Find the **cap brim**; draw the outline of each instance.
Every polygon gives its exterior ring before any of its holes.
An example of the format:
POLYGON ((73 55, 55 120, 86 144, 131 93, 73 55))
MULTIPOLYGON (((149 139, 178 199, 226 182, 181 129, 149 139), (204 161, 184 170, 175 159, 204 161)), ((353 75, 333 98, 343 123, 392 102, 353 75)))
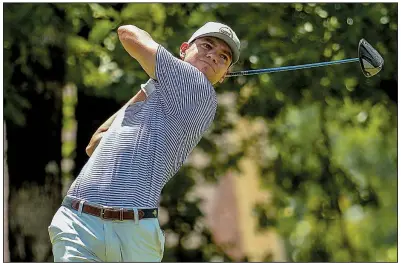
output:
POLYGON ((234 41, 228 36, 222 33, 216 32, 209 32, 211 33, 206 33, 198 36, 194 39, 191 39, 190 42, 201 37, 204 37, 209 36, 218 38, 224 41, 230 48, 232 52, 232 64, 235 64, 239 59, 239 53, 238 48, 234 41))

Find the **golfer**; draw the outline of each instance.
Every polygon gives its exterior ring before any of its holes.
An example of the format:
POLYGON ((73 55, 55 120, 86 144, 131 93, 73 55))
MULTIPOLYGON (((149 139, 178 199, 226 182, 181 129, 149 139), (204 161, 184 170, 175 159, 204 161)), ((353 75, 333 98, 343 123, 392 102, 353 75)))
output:
POLYGON ((164 186, 176 173, 210 126, 216 113, 217 99, 213 85, 223 81, 231 65, 238 61, 240 52, 240 42, 234 31, 228 26, 220 23, 208 22, 194 33, 191 38, 180 46, 180 59, 176 58, 162 46, 155 42, 148 33, 132 25, 118 27, 119 38, 124 48, 141 66, 150 78, 148 82, 142 85, 140 91, 117 112, 98 128, 92 137, 86 149, 89 159, 70 188, 48 229, 55 261, 128 261, 153 262, 162 261, 165 238, 158 221, 158 209, 161 192, 164 186))

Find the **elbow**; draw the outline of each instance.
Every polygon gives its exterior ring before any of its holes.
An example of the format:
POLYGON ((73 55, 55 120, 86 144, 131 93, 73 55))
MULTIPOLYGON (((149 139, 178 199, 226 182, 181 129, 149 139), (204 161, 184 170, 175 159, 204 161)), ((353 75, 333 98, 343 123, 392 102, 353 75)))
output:
POLYGON ((117 32, 120 38, 124 33, 125 31, 126 33, 126 30, 127 26, 125 25, 121 26, 119 26, 117 30, 117 32))
POLYGON ((88 145, 85 150, 86 153, 90 158, 93 152, 92 147, 89 146, 91 145, 88 145))
POLYGON ((135 31, 136 27, 131 25, 122 25, 124 26, 120 26, 117 31, 120 41, 125 41, 135 39, 136 37, 135 31))

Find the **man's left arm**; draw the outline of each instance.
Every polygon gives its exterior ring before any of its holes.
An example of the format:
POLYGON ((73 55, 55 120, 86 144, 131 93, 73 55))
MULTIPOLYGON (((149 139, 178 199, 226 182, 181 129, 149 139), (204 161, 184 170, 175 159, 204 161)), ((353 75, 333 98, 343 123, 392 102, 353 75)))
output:
MULTIPOLYGON (((90 157, 93 153, 94 151, 97 147, 104 134, 110 127, 118 113, 118 111, 115 113, 98 128, 92 136, 85 150, 88 156, 90 157)), ((144 101, 146 98, 146 94, 141 88, 136 95, 127 102, 127 104, 133 104, 137 102, 144 101)))

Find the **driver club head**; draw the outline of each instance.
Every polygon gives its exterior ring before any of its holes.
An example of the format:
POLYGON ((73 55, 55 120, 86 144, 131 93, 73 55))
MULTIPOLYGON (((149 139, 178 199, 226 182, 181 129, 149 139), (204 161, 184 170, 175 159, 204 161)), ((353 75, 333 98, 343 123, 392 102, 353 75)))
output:
POLYGON ((367 77, 371 77, 377 74, 381 71, 382 68, 384 63, 384 59, 381 56, 365 39, 361 39, 359 43, 358 50, 358 55, 360 64, 363 74, 367 77))

